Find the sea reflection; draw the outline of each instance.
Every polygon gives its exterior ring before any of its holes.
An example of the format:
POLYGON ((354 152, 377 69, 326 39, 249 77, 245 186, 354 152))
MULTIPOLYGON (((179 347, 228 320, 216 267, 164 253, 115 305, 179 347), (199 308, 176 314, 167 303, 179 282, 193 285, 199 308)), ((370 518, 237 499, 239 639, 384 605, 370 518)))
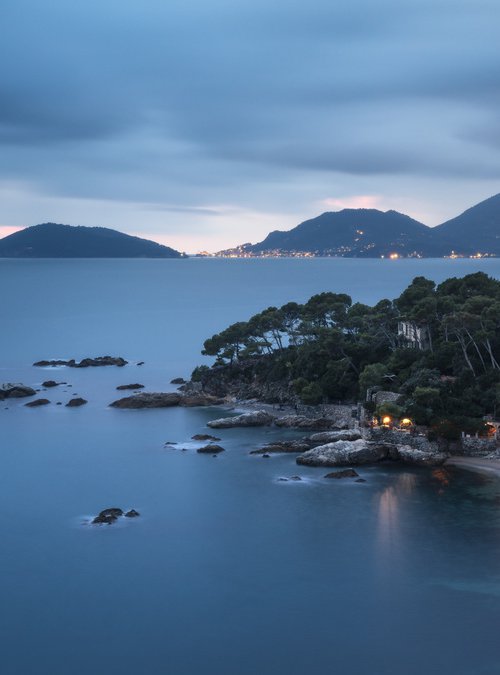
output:
POLYGON ((404 527, 401 510, 401 500, 412 494, 416 488, 417 478, 414 473, 399 473, 394 483, 375 496, 375 507, 377 511, 376 556, 380 567, 389 571, 394 564, 396 558, 400 558, 402 547, 402 531, 404 527))

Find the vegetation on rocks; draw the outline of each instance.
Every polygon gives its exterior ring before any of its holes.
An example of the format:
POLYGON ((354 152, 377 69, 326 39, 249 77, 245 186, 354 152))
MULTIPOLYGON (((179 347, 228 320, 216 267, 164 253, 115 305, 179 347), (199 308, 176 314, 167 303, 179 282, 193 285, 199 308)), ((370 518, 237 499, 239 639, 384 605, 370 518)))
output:
POLYGON ((484 428, 483 416, 496 416, 500 410, 500 282, 479 271, 462 278, 451 278, 438 285, 423 277, 416 277, 404 292, 394 300, 383 299, 374 306, 354 303, 348 295, 329 292, 317 294, 302 305, 291 301, 279 308, 269 307, 246 321, 236 323, 205 341, 203 354, 215 357, 214 365, 198 367, 193 373, 193 380, 201 382, 205 391, 219 395, 233 391, 241 391, 270 401, 311 404, 362 400, 370 411, 398 416, 408 415, 415 423, 430 426, 437 435, 454 438, 462 431, 475 432, 484 428), (381 403, 377 410, 374 402, 366 399, 366 392, 379 389, 399 393, 398 400, 381 403), (402 325, 423 338, 419 345, 401 329, 402 325))

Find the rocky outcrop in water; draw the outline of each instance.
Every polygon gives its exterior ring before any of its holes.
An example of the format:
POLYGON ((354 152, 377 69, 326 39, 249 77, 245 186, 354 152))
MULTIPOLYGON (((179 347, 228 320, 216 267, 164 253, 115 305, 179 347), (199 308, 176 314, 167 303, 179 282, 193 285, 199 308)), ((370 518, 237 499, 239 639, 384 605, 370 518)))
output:
POLYGON ((226 450, 224 448, 216 444, 209 444, 207 445, 197 449, 197 453, 204 454, 217 454, 221 452, 224 452, 226 450))
POLYGON ((125 513, 121 508, 113 507, 102 510, 92 521, 92 524, 106 524, 110 525, 117 521, 121 517, 134 518, 140 515, 135 509, 131 509, 125 513))
POLYGON ((74 359, 66 360, 43 360, 35 362, 33 365, 38 367, 61 366, 76 368, 96 367, 105 366, 115 366, 122 367, 129 363, 121 357, 103 356, 102 357, 90 358, 85 358, 78 362, 74 359))
POLYGON ((77 398, 70 399, 68 403, 67 402, 66 407, 72 407, 70 408, 79 407, 88 403, 88 401, 80 397, 75 397, 77 398))
POLYGON ((375 463, 387 457, 387 450, 362 439, 352 441, 343 441, 341 440, 316 447, 299 456, 296 460, 297 464, 311 466, 340 466, 359 465, 375 463))
POLYGON ((196 434, 191 437, 194 441, 218 441, 221 439, 217 437, 209 434, 196 434))
POLYGON ((257 449, 251 451, 250 454, 283 453, 301 453, 305 452, 311 448, 310 444, 305 440, 284 440, 278 441, 271 442, 257 449))
POLYGON ((338 471, 332 472, 325 475, 324 478, 331 479, 356 478, 360 475, 353 469, 346 469, 338 471))
POLYGON ((160 393, 143 393, 119 399, 110 404, 111 407, 126 409, 162 408, 177 406, 179 405, 181 398, 181 394, 174 392, 164 393, 158 392, 160 393))
POLYGON ((126 390, 136 390, 144 388, 144 385, 139 383, 132 383, 134 384, 130 384, 120 385, 115 388, 119 391, 126 390))
POLYGON ((221 403, 220 399, 217 399, 209 395, 201 394, 193 395, 176 392, 143 392, 138 394, 116 400, 109 405, 112 407, 128 409, 164 408, 178 406, 191 407, 216 405, 221 403))
POLYGON ((186 380, 185 379, 181 377, 178 377, 171 380, 170 383, 176 385, 184 385, 186 384, 186 380))
POLYGON ((62 382, 57 382, 53 380, 47 380, 42 383, 42 386, 46 388, 53 388, 66 383, 62 382))
POLYGON ((27 397, 31 396, 36 395, 36 391, 32 388, 21 384, 7 383, 0 385, 0 401, 9 398, 16 398, 27 397))
POLYGON ((27 407, 38 407, 50 404, 50 400, 43 398, 39 398, 41 399, 36 399, 24 404, 27 407))
POLYGON ((253 427, 270 426, 273 422, 275 418, 267 412, 262 410, 244 413, 236 416, 222 418, 210 421, 206 424, 211 428, 223 428, 246 427, 253 427))

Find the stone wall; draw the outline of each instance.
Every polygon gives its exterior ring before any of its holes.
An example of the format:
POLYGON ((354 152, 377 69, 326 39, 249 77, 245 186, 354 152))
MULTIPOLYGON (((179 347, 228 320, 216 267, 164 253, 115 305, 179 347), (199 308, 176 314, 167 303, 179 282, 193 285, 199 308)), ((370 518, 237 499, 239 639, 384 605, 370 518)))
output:
POLYGON ((496 439, 489 438, 467 437, 463 437, 458 445, 456 452, 461 455, 472 457, 480 457, 485 456, 496 451, 498 447, 496 439))

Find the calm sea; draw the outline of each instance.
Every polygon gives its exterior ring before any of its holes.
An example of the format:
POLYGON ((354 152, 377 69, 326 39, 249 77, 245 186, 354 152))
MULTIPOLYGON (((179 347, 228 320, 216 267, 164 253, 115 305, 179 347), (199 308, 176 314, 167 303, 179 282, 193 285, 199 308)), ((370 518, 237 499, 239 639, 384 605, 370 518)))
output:
POLYGON ((37 387, 48 377, 72 384, 43 392, 52 405, 37 409, 25 408, 23 400, 0 403, 0 671, 2 675, 366 675, 487 675, 500 673, 500 481, 461 471, 404 470, 391 467, 361 469, 365 483, 323 480, 324 470, 296 466, 292 456, 261 457, 248 455, 256 445, 280 436, 273 430, 224 430, 220 433, 226 452, 216 459, 197 454, 193 446, 184 452, 163 447, 166 440, 185 443, 221 412, 214 409, 127 411, 109 409, 117 385, 140 381, 149 390, 170 390, 170 378, 188 375, 201 358, 199 352, 205 337, 267 306, 305 300, 313 293, 328 290, 348 293, 366 304, 398 295, 414 276, 424 275, 438 281, 481 269, 500 279, 500 260, 190 260, 0 260, 0 382, 19 381, 37 387), (131 362, 127 368, 76 369, 34 369, 33 360, 78 357, 119 354, 131 362), (140 519, 94 528, 86 521, 108 505, 140 510, 140 519), (90 401, 84 408, 68 409, 63 405, 76 393, 90 401), (278 477, 301 474, 302 482, 279 482, 278 477))

